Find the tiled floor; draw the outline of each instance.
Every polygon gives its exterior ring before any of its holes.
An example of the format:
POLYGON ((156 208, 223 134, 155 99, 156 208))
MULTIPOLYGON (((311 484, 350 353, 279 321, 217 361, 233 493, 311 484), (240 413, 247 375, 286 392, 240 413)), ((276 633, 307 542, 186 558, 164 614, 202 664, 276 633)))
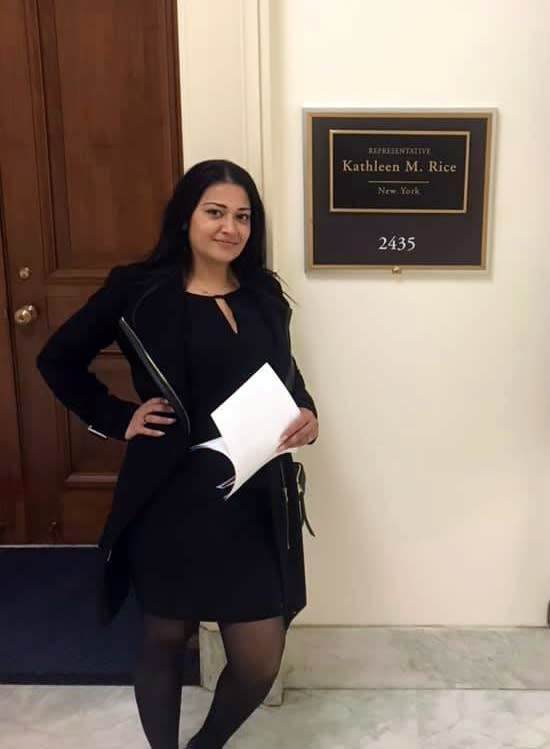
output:
MULTIPOLYGON (((283 706, 272 708, 260 707, 227 746, 237 749, 394 749, 550 749, 550 692, 537 691, 357 690, 287 690, 283 706)), ((148 749, 139 725, 131 687, 84 687, 18 686, 0 685, 0 747, 7 749, 148 749)), ((212 694, 195 686, 183 689, 182 742, 198 728, 208 708, 212 694)))

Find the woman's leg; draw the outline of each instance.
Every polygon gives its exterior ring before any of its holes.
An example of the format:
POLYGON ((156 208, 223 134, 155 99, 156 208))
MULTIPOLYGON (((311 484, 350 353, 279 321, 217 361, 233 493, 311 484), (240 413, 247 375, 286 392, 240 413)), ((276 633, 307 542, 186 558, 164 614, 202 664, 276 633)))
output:
POLYGON ((229 738, 261 703, 268 693, 278 673, 284 649, 286 633, 285 621, 281 616, 268 619, 238 623, 219 623, 227 659, 227 664, 220 675, 210 710, 200 731, 193 737, 188 745, 189 749, 221 749, 229 738))
POLYGON ((197 629, 197 622, 165 619, 144 614, 144 634, 141 652, 138 658, 135 677, 135 696, 143 729, 152 749, 177 749, 181 698, 182 666, 183 652, 190 637, 197 629))

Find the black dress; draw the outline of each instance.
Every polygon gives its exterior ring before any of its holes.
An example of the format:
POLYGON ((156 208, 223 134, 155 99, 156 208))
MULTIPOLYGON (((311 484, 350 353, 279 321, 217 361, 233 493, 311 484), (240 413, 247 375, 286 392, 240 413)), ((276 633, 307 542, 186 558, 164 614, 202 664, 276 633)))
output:
MULTIPOLYGON (((231 465, 224 456, 209 450, 196 450, 182 455, 181 467, 157 493, 127 531, 130 568, 138 602, 145 612, 164 618, 210 621, 248 621, 282 615, 284 606, 265 471, 261 470, 227 500, 217 486, 232 475, 231 465)), ((191 446, 220 435, 209 414, 263 364, 275 360, 274 339, 269 326, 246 289, 239 289, 224 296, 237 321, 238 333, 234 332, 215 299, 186 292, 183 296, 186 312, 181 344, 184 348, 190 398, 191 446)))

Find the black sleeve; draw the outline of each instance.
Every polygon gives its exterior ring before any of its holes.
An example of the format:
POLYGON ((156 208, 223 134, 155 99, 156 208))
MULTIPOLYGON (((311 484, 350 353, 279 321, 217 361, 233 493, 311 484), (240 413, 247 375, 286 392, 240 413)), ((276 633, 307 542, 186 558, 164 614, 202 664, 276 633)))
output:
POLYGON ((49 339, 37 357, 37 366, 45 381, 60 401, 89 425, 89 430, 103 437, 112 437, 122 441, 129 422, 138 405, 111 395, 106 387, 88 368, 95 356, 116 339, 118 318, 123 314, 126 303, 128 282, 124 267, 117 267, 112 270, 102 287, 90 297, 86 304, 67 320, 49 339))
POLYGON ((292 394, 293 397, 298 406, 306 408, 312 411, 317 418, 317 411, 313 399, 307 390, 305 384, 303 377, 294 359, 295 367, 295 379, 292 394))

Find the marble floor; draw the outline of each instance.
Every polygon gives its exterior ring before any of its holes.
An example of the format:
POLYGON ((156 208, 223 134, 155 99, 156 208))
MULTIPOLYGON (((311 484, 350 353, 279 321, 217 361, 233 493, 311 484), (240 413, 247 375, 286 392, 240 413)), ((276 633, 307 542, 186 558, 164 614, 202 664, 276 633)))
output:
MULTIPOLYGON (((394 749, 550 749, 550 691, 414 690, 358 690, 287 690, 282 707, 261 707, 227 745, 232 749, 394 749)), ((70 686, 66 687, 0 685, 0 747, 6 749, 147 749, 138 721, 131 687, 70 686)), ((185 687, 183 693, 181 743, 198 728, 211 700, 211 693, 197 687, 185 687)))

